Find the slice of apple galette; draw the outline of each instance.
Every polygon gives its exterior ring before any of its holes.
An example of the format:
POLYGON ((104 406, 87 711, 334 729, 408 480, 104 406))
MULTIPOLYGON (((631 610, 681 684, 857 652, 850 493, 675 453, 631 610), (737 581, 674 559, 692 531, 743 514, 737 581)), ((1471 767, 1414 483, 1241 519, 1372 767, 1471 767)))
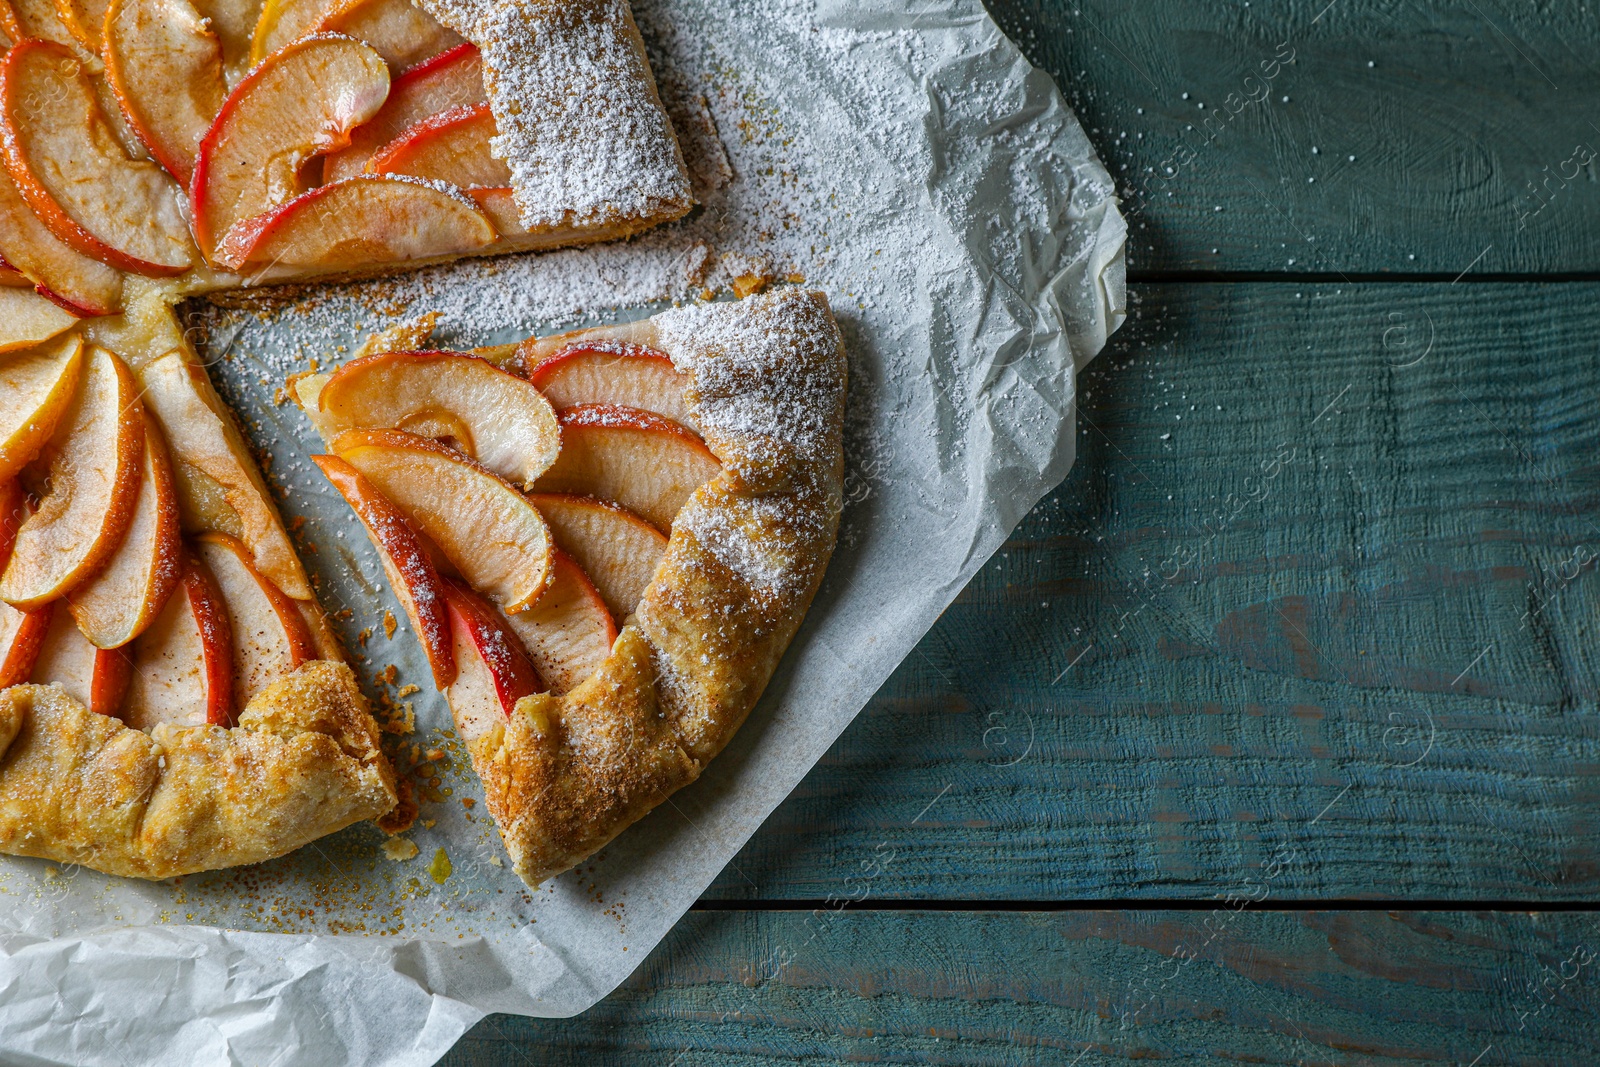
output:
MULTIPOLYGON (((76 316, 114 315, 153 289, 176 295, 326 276, 351 276, 449 259, 614 239, 683 215, 693 203, 683 161, 626 0, 190 0, 118 0, 86 7, 76 0, 0 0, 0 283, 27 286, 76 316)), ((11 292, 8 303, 38 304, 11 292)))
POLYGON ((293 383, 295 395, 332 450, 316 462, 364 523, 444 692, 517 872, 532 885, 575 865, 699 774, 748 716, 811 603, 833 548, 841 506, 842 430, 846 369, 839 331, 822 294, 794 290, 674 310, 644 321, 471 352, 379 351, 293 383))

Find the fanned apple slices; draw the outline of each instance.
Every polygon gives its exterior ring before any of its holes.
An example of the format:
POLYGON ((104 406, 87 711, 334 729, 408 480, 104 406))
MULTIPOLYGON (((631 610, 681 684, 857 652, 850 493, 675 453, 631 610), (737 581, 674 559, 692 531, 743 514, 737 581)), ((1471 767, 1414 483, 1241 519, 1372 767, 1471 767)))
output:
POLYGON ((180 347, 134 371, 122 358, 69 328, 63 335, 14 352, 0 352, 0 689, 25 681, 57 685, 86 708, 146 731, 160 724, 230 726, 257 695, 304 664, 337 651, 316 639, 325 623, 241 439, 189 355, 180 347))
MULTIPOLYGON (((580 685, 608 656, 621 622, 634 610, 665 552, 674 515, 693 491, 721 468, 696 433, 658 413, 612 403, 558 407, 523 375, 515 352, 500 365, 479 355, 423 350, 359 356, 334 372, 305 376, 294 382, 294 395, 335 453, 316 460, 362 519, 433 666, 435 681, 467 721, 483 724, 476 704, 491 690, 474 679, 506 658, 480 655, 464 666, 461 656, 490 639, 512 641, 532 668, 501 680, 500 696, 532 684, 562 694, 580 685)), ((617 367, 580 382, 568 374, 560 399, 655 398, 664 408, 675 386, 681 413, 684 382, 664 355, 639 349, 617 367)))
POLYGON ((128 276, 169 279, 174 296, 236 285, 369 273, 397 265, 622 237, 683 214, 692 206, 687 177, 625 0, 519 9, 521 19, 481 23, 486 53, 435 18, 433 0, 123 0, 0 0, 0 131, 0 289, 24 282, 42 299, 10 293, 1 308, 18 327, 0 338, 0 352, 64 331, 63 315, 91 317, 119 313, 128 294, 149 290, 128 276), (571 134, 589 108, 613 116, 590 136, 571 134), (531 82, 518 73, 532 61, 547 73, 531 82), (610 144, 604 168, 588 157, 610 144), (596 180, 598 170, 633 178, 596 180))

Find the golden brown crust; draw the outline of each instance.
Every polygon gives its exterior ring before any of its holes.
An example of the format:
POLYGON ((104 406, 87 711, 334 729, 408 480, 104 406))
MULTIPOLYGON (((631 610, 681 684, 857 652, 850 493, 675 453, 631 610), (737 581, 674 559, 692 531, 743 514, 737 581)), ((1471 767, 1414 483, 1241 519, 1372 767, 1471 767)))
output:
POLYGON ((561 699, 544 694, 523 698, 508 724, 474 741, 471 754, 517 873, 534 885, 575 865, 696 776, 732 737, 761 695, 819 586, 835 541, 842 502, 842 443, 846 366, 841 339, 823 294, 786 289, 770 296, 670 312, 647 323, 570 335, 528 346, 533 357, 580 337, 646 342, 665 350, 690 380, 689 395, 709 446, 725 466, 721 474, 695 492, 675 521, 666 558, 599 672, 561 699))
POLYGON ((269 860, 353 823, 385 814, 396 802, 394 774, 379 747, 378 733, 348 666, 312 660, 262 692, 245 709, 236 728, 159 726, 149 735, 87 710, 56 686, 16 685, 0 693, 0 852, 83 865, 109 874, 156 879, 269 860))

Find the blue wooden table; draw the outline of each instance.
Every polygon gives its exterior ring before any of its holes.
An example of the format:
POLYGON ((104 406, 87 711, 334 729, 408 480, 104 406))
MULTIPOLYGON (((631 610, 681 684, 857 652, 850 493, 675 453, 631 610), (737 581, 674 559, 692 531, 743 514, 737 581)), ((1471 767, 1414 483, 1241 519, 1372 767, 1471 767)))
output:
POLYGON ((445 1062, 456 1065, 884 1062, 1099 1065, 1142 1059, 1280 1064, 1600 1064, 1600 849, 1600 678, 1595 607, 1600 600, 1600 38, 1594 11, 1577 5, 1329 0, 999 0, 995 17, 1064 90, 1121 186, 1130 220, 1131 320, 1082 379, 1080 459, 1069 480, 1035 510, 801 786, 623 988, 577 1020, 486 1019, 445 1062))

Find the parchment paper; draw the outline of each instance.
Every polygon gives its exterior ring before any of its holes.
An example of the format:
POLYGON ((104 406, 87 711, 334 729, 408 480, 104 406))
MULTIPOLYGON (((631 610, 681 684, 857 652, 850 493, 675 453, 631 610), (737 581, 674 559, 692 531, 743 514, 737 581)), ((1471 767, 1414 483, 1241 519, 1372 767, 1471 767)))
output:
POLYGON ((192 326, 222 391, 240 410, 320 585, 373 696, 389 715, 414 720, 397 762, 433 764, 413 858, 391 858, 377 829, 358 826, 264 866, 147 885, 28 860, 0 859, 0 1057, 26 1063, 432 1064, 487 1011, 558 1017, 583 1011, 624 980, 816 761, 1029 508, 1066 475, 1073 458, 1074 375, 1123 319, 1123 233, 1110 179, 1050 79, 1027 64, 974 0, 729 4, 724 0, 642 0, 634 5, 705 206, 687 220, 625 245, 481 262, 259 306, 201 309, 192 326), (445 344, 489 343, 577 323, 631 318, 751 274, 798 280, 829 292, 851 349, 847 514, 826 583, 760 707, 707 773, 586 865, 532 893, 509 871, 463 755, 449 734, 449 714, 354 517, 305 459, 319 444, 303 417, 276 394, 286 373, 331 361, 389 316, 438 309, 445 344), (401 623, 391 639, 382 625, 386 609, 401 623))

